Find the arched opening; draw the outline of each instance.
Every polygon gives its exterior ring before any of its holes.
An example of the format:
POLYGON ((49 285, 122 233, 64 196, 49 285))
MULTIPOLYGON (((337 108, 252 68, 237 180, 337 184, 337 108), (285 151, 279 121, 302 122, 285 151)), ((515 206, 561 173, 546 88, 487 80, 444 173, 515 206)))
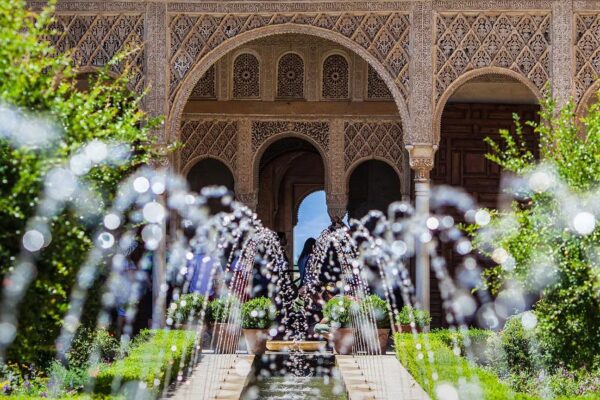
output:
POLYGON ((311 238, 317 239, 323 230, 327 228, 332 223, 327 208, 325 191, 319 190, 311 193, 301 200, 295 214, 295 221, 293 231, 293 262, 295 275, 295 279, 299 278, 298 264, 299 258, 303 250, 306 241, 311 238))
POLYGON ((366 215, 370 210, 379 210, 386 213, 389 206, 392 202, 401 200, 401 189, 400 180, 395 170, 388 163, 378 160, 367 160, 358 165, 354 170, 350 176, 348 186, 348 214, 349 218, 359 219, 366 215))
MULTIPOLYGON (((536 156, 539 154, 537 137, 533 133, 533 129, 525 124, 525 121, 539 121, 539 96, 522 82, 511 76, 495 74, 473 76, 461 84, 448 96, 441 115, 439 135, 440 140, 433 171, 431 177, 434 184, 461 187, 473 196, 480 207, 497 208, 502 205, 501 168, 486 158, 491 149, 484 139, 488 137, 501 144, 499 130, 507 130, 514 133, 516 129, 513 116, 517 115, 523 124, 523 136, 529 148, 536 156)), ((442 310, 442 303, 438 284, 435 274, 431 274, 431 302, 432 326, 438 327, 446 324, 442 310)), ((447 262, 449 271, 452 275, 460 259, 450 245, 443 245, 441 250, 447 262)), ((455 214, 456 223, 463 222, 463 215, 455 214)))
POLYGON ((279 140, 269 145, 260 158, 259 169, 259 184, 257 213, 265 226, 285 236, 286 248, 289 259, 292 260, 294 237, 294 227, 297 221, 297 216, 296 212, 303 199, 312 192, 324 190, 325 182, 325 169, 323 160, 317 149, 308 141, 294 137, 287 137, 279 140))
MULTIPOLYGON (((497 74, 493 75, 489 74, 475 77, 460 85, 447 100, 441 113, 439 146, 436 156, 435 168, 432 172, 432 179, 434 183, 461 187, 471 194, 481 206, 495 208, 499 205, 500 184, 501 172, 498 166, 486 159, 485 155, 491 150, 484 140, 487 136, 496 141, 500 139, 499 130, 506 130, 515 133, 514 114, 522 121, 539 121, 539 103, 537 95, 522 83, 511 77, 497 74)), ((529 147, 537 154, 537 139, 533 134, 533 128, 523 125, 523 133, 529 147)))
POLYGON ((234 188, 234 178, 229 168, 222 162, 213 158, 203 158, 192 166, 187 174, 187 180, 191 190, 195 192, 200 192, 204 187, 213 186, 223 186, 233 192, 234 188))

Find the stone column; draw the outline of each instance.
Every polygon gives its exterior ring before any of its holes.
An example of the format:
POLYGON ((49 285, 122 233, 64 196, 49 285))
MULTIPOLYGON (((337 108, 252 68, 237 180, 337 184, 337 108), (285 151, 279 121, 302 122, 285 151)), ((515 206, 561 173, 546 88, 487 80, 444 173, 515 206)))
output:
POLYGON ((565 106, 574 93, 574 87, 573 82, 575 59, 573 43, 573 34, 574 30, 573 23, 573 1, 557 1, 552 3, 552 80, 551 80, 553 96, 559 108, 565 106))
POLYGON ((257 188, 254 187, 254 181, 252 159, 253 155, 252 148, 252 122, 249 118, 241 119, 237 122, 237 153, 235 177, 235 194, 237 199, 255 211, 258 203, 258 195, 257 188))
MULTIPOLYGON (((147 3, 144 28, 146 76, 146 83, 149 87, 149 91, 143 102, 144 107, 149 116, 154 117, 168 115, 168 109, 167 92, 169 94, 167 76, 168 67, 167 34, 168 29, 166 4, 156 3, 147 3)), ((153 271, 153 303, 152 328, 158 328, 164 326, 165 319, 166 281, 166 251, 165 244, 163 240, 155 253, 155 259, 153 271)), ((165 124, 153 130, 152 134, 158 137, 159 145, 166 144, 169 139, 166 135, 165 124)), ((167 167, 170 163, 172 168, 176 158, 165 159, 156 162, 154 167, 167 167)), ((163 237, 166 237, 166 229, 163 223, 163 237)))
MULTIPOLYGON (((435 145, 407 145, 406 147, 410 156, 410 166, 414 173, 415 199, 415 208, 418 216, 426 217, 429 213, 430 187, 430 172, 433 168, 434 162, 435 145)), ((430 261, 428 251, 427 244, 418 243, 416 250, 416 295, 422 309, 430 311, 430 261)))
POLYGON ((329 129, 329 148, 327 154, 328 160, 324 160, 328 168, 326 179, 326 192, 328 212, 333 222, 336 219, 343 219, 347 210, 347 192, 345 175, 344 152, 344 121, 341 119, 334 119, 330 122, 329 129))
MULTIPOLYGON (((412 55, 409 66, 411 95, 409 101, 410 122, 405 141, 409 156, 409 166, 415 171, 414 190, 416 212, 423 215, 429 214, 429 195, 430 185, 429 174, 433 166, 434 145, 435 141, 433 136, 434 94, 434 72, 432 56, 435 52, 433 41, 434 13, 432 0, 424 0, 415 3, 411 13, 411 24, 410 39, 412 55)), ((430 267, 429 258, 426 246, 419 246, 416 250, 416 292, 418 300, 422 309, 430 310, 430 267)))

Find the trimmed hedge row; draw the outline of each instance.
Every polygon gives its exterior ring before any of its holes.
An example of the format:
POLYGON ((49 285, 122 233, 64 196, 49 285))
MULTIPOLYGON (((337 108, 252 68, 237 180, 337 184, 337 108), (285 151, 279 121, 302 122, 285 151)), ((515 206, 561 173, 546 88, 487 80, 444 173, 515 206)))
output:
POLYGON ((102 367, 96 377, 95 393, 104 394, 118 393, 123 390, 127 392, 126 386, 130 386, 132 390, 137 390, 141 385, 127 385, 135 382, 143 384, 150 392, 158 392, 176 378, 181 365, 187 365, 193 352, 196 335, 196 331, 176 330, 151 330, 148 335, 148 339, 136 345, 131 351, 128 356, 123 359, 102 367))
POLYGON ((533 397, 512 391, 507 385, 503 383, 492 373, 480 367, 471 364, 464 358, 455 354, 446 343, 452 340, 450 334, 428 333, 428 344, 434 355, 432 364, 427 356, 425 335, 420 333, 416 344, 413 335, 398 333, 394 338, 397 357, 415 379, 433 399, 436 399, 435 387, 437 383, 447 382, 458 388, 461 393, 469 388, 459 387, 459 379, 466 378, 467 382, 478 383, 483 394, 482 399, 491 400, 504 400, 508 399, 521 400, 533 400, 533 397), (439 376, 435 383, 432 378, 434 371, 439 376), (418 354, 423 352, 423 358, 419 361, 418 354), (419 344, 421 349, 416 348, 419 344))
MULTIPOLYGON (((457 335, 459 346, 464 353, 462 334, 443 329, 426 334, 418 334, 417 343, 411 333, 397 333, 394 338, 397 357, 414 378, 433 399, 444 400, 435 394, 436 384, 444 382, 452 384, 459 392, 461 396, 473 388, 465 384, 465 377, 467 383, 477 383, 481 391, 477 397, 486 400, 540 400, 537 397, 514 391, 495 374, 484 367, 479 366, 456 354, 452 351, 453 341, 453 335, 457 335), (428 359, 426 342, 433 353, 433 363, 428 359), (434 383, 432 378, 434 372, 439 376, 434 383), (419 353, 423 353, 423 358, 419 361, 419 353)), ((494 334, 490 331, 474 329, 469 331, 469 336, 473 344, 481 344, 494 334)), ((600 400, 600 393, 591 393, 586 395, 574 396, 558 396, 554 400, 600 400)), ((466 395, 467 398, 476 398, 472 396, 466 395)))

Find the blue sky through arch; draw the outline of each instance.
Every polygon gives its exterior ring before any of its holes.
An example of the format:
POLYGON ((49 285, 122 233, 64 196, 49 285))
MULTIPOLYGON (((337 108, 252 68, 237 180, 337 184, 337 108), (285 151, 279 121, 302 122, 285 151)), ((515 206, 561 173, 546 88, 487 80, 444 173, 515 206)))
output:
POLYGON ((298 221, 294 229, 294 264, 296 264, 305 242, 310 237, 317 238, 323 230, 329 226, 331 222, 330 218, 327 212, 326 197, 325 192, 321 190, 312 193, 305 198, 300 205, 298 213, 298 221))

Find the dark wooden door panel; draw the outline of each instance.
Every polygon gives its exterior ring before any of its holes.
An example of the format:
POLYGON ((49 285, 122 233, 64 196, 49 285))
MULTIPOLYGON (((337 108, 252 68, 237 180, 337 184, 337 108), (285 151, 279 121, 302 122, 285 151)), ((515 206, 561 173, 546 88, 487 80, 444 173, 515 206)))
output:
MULTIPOLYGON (((480 206, 494 208, 498 206, 501 172, 498 166, 484 157, 491 150, 484 140, 487 136, 499 140, 499 130, 504 129, 514 132, 513 114, 517 113, 523 122, 536 119, 539 106, 525 105, 466 104, 449 104, 444 111, 441 126, 441 139, 432 176, 433 183, 437 185, 448 185, 461 187, 471 194, 480 206)), ((436 278, 432 274, 431 289, 431 308, 434 328, 446 325, 442 310, 442 303, 436 278)), ((459 259, 450 246, 444 246, 441 250, 453 275, 459 259)), ((524 126, 524 131, 532 148, 536 148, 537 142, 530 127, 524 126)), ((461 221, 461 216, 453 215, 457 221, 461 221)))

